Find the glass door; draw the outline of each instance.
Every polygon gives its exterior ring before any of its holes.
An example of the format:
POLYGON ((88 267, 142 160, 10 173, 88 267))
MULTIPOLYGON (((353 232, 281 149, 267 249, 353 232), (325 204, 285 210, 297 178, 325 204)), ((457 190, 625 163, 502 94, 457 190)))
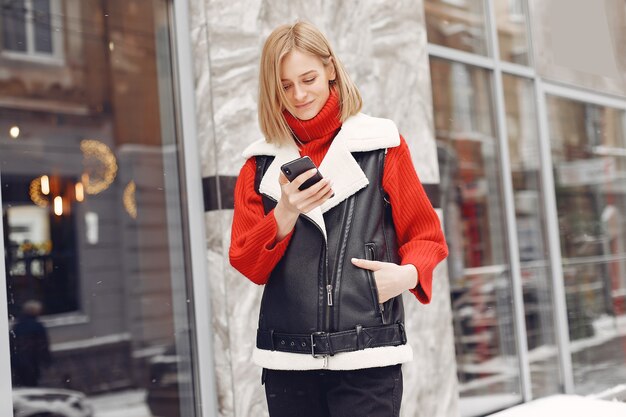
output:
POLYGON ((166 0, 82 2, 66 0, 0 0, 0 68, 0 179, 4 257, 1 286, 7 295, 13 409, 35 415, 132 417, 195 416, 190 322, 191 291, 184 244, 178 144, 175 122, 169 4, 166 0))
POLYGON ((444 227, 450 252, 448 262, 460 400, 461 416, 478 416, 522 402, 519 358, 516 342, 512 277, 507 249, 508 245, 504 217, 504 205, 498 155, 498 140, 495 131, 495 115, 490 71, 462 63, 430 57, 435 126, 442 190, 446 191, 443 197, 444 227))
POLYGON ((623 109, 547 94, 546 99, 549 124, 550 146, 553 169, 561 258, 567 313, 574 391, 583 395, 599 393, 622 383, 626 376, 626 232, 626 113, 623 109))

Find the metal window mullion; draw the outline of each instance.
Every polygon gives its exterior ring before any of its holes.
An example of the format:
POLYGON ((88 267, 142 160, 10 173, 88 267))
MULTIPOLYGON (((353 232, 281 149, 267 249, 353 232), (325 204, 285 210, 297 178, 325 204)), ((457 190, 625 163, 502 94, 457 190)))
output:
POLYGON ((574 87, 561 84, 559 82, 547 81, 543 81, 543 91, 547 94, 553 95, 576 101, 607 107, 613 108, 626 111, 626 97, 617 96, 604 93, 600 93, 580 88, 581 87, 574 87))
POLYGON ((33 7, 32 0, 25 0, 25 5, 26 11, 25 18, 26 40, 26 53, 30 55, 36 55, 35 40, 35 15, 33 7))
POLYGON ((535 67, 534 46, 534 42, 532 38, 532 22, 531 7, 528 0, 522 0, 522 5, 526 18, 526 31, 527 35, 528 57, 528 66, 534 69, 535 67))
POLYGON ((539 131, 541 179, 544 198, 544 205, 543 209, 546 216, 546 223, 550 263, 552 283, 552 294, 554 313, 554 321, 559 357, 562 391, 567 394, 574 393, 573 372, 569 339, 569 327, 562 266, 560 244, 560 237, 551 152, 549 132, 549 126, 546 102, 546 92, 543 81, 539 78, 535 78, 535 96, 539 118, 539 131))
POLYGON ((536 71, 532 68, 504 61, 499 61, 498 63, 501 71, 513 75, 525 78, 536 78, 536 71))
MULTIPOLYGON (((8 310, 6 287, 6 281, 8 277, 6 277, 4 239, 0 239, 0 253, 4 255, 0 257, 0 369, 5 370, 4 372, 0 372, 0 416, 13 416, 12 393, 12 387, 10 367, 9 333, 8 310)), ((3 222, 0 220, 0 236, 4 236, 3 226, 3 222)), ((0 214, 2 211, 2 197, 0 192, 0 214)), ((1 183, 1 171, 0 173, 0 185, 1 183)))
POLYGON ((430 57, 437 57, 477 67, 493 70, 494 66, 493 59, 483 56, 447 47, 429 43, 427 46, 427 51, 430 57))
POLYGON ((64 25, 63 20, 64 12, 60 0, 50 0, 50 34, 52 41, 52 57, 59 60, 63 60, 65 55, 63 44, 64 25))
POLYGON ((508 243, 508 253, 511 267, 512 289, 513 297, 515 330, 520 372, 520 381, 523 401, 527 402, 532 399, 531 381, 527 342, 521 273, 514 202, 513 188, 510 165, 503 82, 502 71, 500 60, 495 12, 492 0, 487 0, 487 24, 491 47, 494 52, 494 81, 495 105, 497 120, 497 126, 502 187, 504 194, 504 206, 508 243))
POLYGON ((180 122, 179 130, 182 134, 182 145, 184 176, 184 185, 186 192, 186 210, 189 256, 192 276, 194 344, 193 360, 196 365, 194 392, 199 413, 198 417, 212 417, 218 415, 217 400, 217 389, 214 362, 210 291, 207 278, 206 243, 203 194, 196 128, 195 90, 192 60, 188 2, 184 1, 172 1, 174 27, 173 34, 175 80, 179 104, 178 115, 180 122))

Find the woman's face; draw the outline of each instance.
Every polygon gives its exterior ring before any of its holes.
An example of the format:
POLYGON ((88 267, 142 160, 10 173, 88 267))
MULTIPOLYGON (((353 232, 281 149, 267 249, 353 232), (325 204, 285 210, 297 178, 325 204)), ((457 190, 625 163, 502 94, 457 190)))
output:
POLYGON ((319 57, 294 49, 283 57, 280 67, 280 74, 281 82, 287 98, 289 110, 297 119, 308 120, 316 116, 325 104, 330 94, 329 81, 335 80, 335 70, 332 61, 326 67, 319 57))

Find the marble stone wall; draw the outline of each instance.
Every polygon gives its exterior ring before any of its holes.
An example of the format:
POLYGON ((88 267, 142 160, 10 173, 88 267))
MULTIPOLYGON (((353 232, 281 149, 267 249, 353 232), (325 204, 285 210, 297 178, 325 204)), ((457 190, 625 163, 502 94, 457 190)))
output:
MULTIPOLYGON (((264 394, 260 381, 260 370, 251 361, 262 288, 251 283, 230 266, 228 256, 232 215, 232 186, 244 159, 239 155, 248 144, 260 137, 256 116, 258 61, 263 40, 275 26, 302 18, 313 22, 325 32, 364 96, 364 113, 394 119, 410 146, 418 173, 434 203, 438 207, 438 166, 433 132, 430 81, 422 0, 368 0, 364 1, 280 0, 190 0, 192 41, 194 54, 197 118, 206 206, 207 254, 212 305, 219 412, 224 417, 267 416, 264 394)), ((415 353, 415 361, 403 366, 405 387, 402 416, 458 416, 456 371, 447 274, 445 263, 436 269, 433 302, 425 307, 409 295, 406 300, 409 339, 415 353)))

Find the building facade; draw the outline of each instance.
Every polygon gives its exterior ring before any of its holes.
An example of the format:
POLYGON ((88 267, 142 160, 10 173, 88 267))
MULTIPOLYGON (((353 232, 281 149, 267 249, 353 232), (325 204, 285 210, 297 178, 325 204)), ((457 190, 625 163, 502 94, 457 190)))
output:
POLYGON ((417 172, 442 222, 451 256, 435 270, 433 302, 426 306, 406 297, 408 336, 416 358, 404 366, 403 416, 480 416, 554 393, 597 394, 625 382, 626 286, 626 63, 626 8, 622 0, 582 1, 573 6, 566 0, 420 0, 343 2, 182 0, 170 1, 0 0, 0 201, 2 205, 0 283, 0 359, 0 381, 0 415, 28 407, 73 407, 96 417, 267 416, 259 369, 250 362, 262 289, 241 276, 228 262, 234 183, 243 161, 241 150, 261 136, 256 121, 258 61, 263 40, 275 26, 303 17, 324 30, 363 94, 365 113, 394 120, 409 144, 417 172))

